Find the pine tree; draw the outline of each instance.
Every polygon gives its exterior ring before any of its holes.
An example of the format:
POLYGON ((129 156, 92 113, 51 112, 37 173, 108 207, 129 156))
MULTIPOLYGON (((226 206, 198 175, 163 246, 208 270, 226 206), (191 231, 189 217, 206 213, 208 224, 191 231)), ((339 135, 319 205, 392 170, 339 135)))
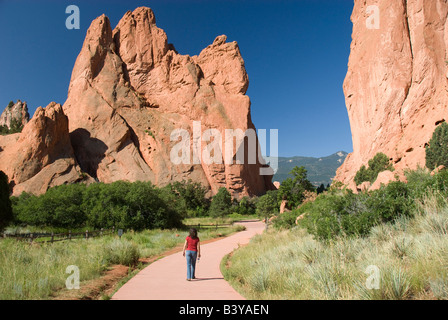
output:
POLYGON ((371 179, 371 171, 368 170, 365 165, 362 165, 361 167, 356 174, 354 180, 356 184, 356 185, 360 185, 362 183, 366 181, 370 181, 371 179))
POLYGON ((433 170, 441 165, 448 167, 448 123, 444 122, 436 128, 430 141, 426 149, 426 165, 429 169, 433 170))
POLYGON ((294 177, 288 178, 283 181, 279 189, 278 194, 278 200, 288 200, 288 204, 291 208, 296 207, 302 203, 304 199, 304 191, 315 191, 315 188, 312 184, 307 177, 307 171, 304 166, 300 167, 296 166, 288 173, 294 177))
POLYGON ((317 188, 316 192, 317 190, 317 194, 319 194, 325 191, 326 190, 324 184, 322 184, 317 188))

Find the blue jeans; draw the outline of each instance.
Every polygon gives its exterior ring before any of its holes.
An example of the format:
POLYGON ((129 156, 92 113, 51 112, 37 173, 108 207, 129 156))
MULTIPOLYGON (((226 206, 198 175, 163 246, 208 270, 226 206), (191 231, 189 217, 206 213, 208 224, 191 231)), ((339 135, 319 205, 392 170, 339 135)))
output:
POLYGON ((187 268, 187 279, 191 279, 195 277, 195 268, 197 256, 197 251, 186 250, 187 268))

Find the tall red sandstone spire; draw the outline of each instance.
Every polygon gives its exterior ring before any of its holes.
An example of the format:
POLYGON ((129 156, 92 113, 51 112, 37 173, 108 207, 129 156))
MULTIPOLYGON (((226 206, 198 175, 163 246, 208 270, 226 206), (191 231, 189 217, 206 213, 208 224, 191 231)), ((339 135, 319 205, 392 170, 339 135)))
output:
POLYGON ((353 151, 338 170, 335 179, 351 185, 357 170, 378 152, 383 152, 391 158, 398 174, 407 168, 414 168, 425 165, 425 145, 430 139, 435 128, 440 122, 448 120, 448 63, 448 3, 443 0, 375 0, 356 0, 351 18, 353 25, 352 43, 347 75, 343 85, 352 133, 353 151), (366 21, 373 13, 366 8, 372 5, 378 6, 379 29, 367 27, 366 21))
POLYGON ((150 8, 141 7, 125 14, 113 31, 107 18, 103 15, 92 22, 73 71, 67 100, 63 108, 69 119, 70 136, 77 159, 82 169, 99 181, 110 182, 118 180, 149 180, 160 186, 175 180, 190 179, 211 187, 212 193, 225 186, 237 196, 262 194, 272 188, 271 177, 259 175, 260 164, 187 164, 175 165, 170 160, 170 151, 175 142, 170 141, 170 133, 176 129, 185 129, 192 134, 193 121, 201 121, 202 131, 211 128, 217 129, 224 135, 224 129, 242 129, 254 128, 250 116, 250 98, 245 95, 248 85, 248 78, 237 42, 226 43, 226 36, 220 36, 197 56, 179 55, 168 42, 166 33, 156 26, 154 14, 150 8))

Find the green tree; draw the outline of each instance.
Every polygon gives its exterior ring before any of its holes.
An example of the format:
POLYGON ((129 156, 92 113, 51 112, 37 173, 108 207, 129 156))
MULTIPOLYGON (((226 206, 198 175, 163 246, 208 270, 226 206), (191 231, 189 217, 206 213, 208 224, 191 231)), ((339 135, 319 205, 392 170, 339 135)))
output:
POLYGON ((128 209, 125 218, 125 224, 128 228, 132 225, 132 229, 137 230, 160 228, 169 228, 180 227, 180 217, 175 209, 174 201, 175 195, 168 193, 161 189, 156 188, 149 182, 141 182, 137 181, 129 185, 128 193, 126 195, 124 199, 128 209))
POLYGON ((356 185, 359 185, 364 182, 372 180, 371 179, 371 170, 367 169, 365 165, 362 165, 360 169, 357 172, 354 178, 356 185))
POLYGON ((307 178, 307 171, 304 166, 299 167, 295 166, 290 173, 293 177, 285 179, 280 186, 278 194, 279 200, 288 200, 289 207, 295 207, 302 203, 304 199, 304 191, 315 191, 315 188, 312 184, 307 178))
POLYGON ((394 169, 389 159, 386 154, 382 153, 377 153, 368 163, 370 169, 371 169, 372 173, 371 182, 375 181, 380 171, 381 172, 387 170, 393 171, 394 169))
POLYGON ((49 189, 45 194, 38 196, 24 193, 19 197, 13 197, 13 208, 18 222, 36 226, 47 226, 65 228, 69 229, 83 227, 98 229, 112 227, 137 230, 157 228, 176 228, 181 226, 181 218, 179 213, 176 209, 175 199, 177 196, 165 188, 160 189, 155 187, 149 182, 133 182, 118 181, 110 184, 98 183, 89 185, 79 184, 63 185, 49 189))
POLYGON ((10 190, 8 182, 8 178, 6 174, 2 171, 0 171, 0 232, 13 220, 13 215, 12 206, 10 198, 10 190))
POLYGON ((433 170, 441 165, 448 167, 448 123, 444 122, 435 129, 429 144, 426 148, 426 165, 429 169, 433 170))
POLYGON ((34 196, 30 194, 23 193, 19 198, 14 201, 14 211, 18 221, 26 224, 38 226, 49 226, 65 228, 77 228, 85 225, 86 221, 86 212, 82 209, 83 193, 86 186, 74 184, 72 185, 63 185, 51 188, 44 194, 39 196, 34 196))
POLYGON ((249 202, 248 197, 243 197, 238 203, 236 209, 236 210, 239 214, 246 215, 248 210, 249 204, 249 202))
POLYGON ((252 199, 246 196, 239 201, 236 207, 236 212, 242 215, 250 215, 255 214, 256 206, 255 202, 256 202, 255 198, 252 198, 252 199))
POLYGON ((191 179, 187 181, 176 182, 169 184, 166 188, 172 192, 175 196, 174 201, 179 212, 183 212, 188 216, 202 216, 206 214, 210 205, 210 202, 206 195, 207 195, 208 189, 198 182, 193 182, 191 179))
POLYGON ((213 217, 223 217, 229 214, 230 214, 230 210, 232 205, 232 200, 231 195, 228 190, 224 187, 221 187, 218 191, 218 193, 214 196, 213 196, 210 208, 210 215, 213 217))
POLYGON ((268 191, 266 194, 260 197, 259 198, 256 204, 256 213, 259 217, 264 218, 268 218, 274 214, 278 212, 278 205, 277 196, 275 191, 268 191))

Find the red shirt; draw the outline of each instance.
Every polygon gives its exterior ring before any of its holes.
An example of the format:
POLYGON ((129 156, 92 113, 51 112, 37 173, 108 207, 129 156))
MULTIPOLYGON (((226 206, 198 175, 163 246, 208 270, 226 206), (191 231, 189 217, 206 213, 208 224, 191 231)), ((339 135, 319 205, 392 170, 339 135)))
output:
POLYGON ((189 236, 188 235, 186 239, 187 243, 187 246, 186 250, 194 251, 198 251, 197 249, 197 245, 199 241, 199 239, 198 237, 194 239, 193 239, 189 236))

